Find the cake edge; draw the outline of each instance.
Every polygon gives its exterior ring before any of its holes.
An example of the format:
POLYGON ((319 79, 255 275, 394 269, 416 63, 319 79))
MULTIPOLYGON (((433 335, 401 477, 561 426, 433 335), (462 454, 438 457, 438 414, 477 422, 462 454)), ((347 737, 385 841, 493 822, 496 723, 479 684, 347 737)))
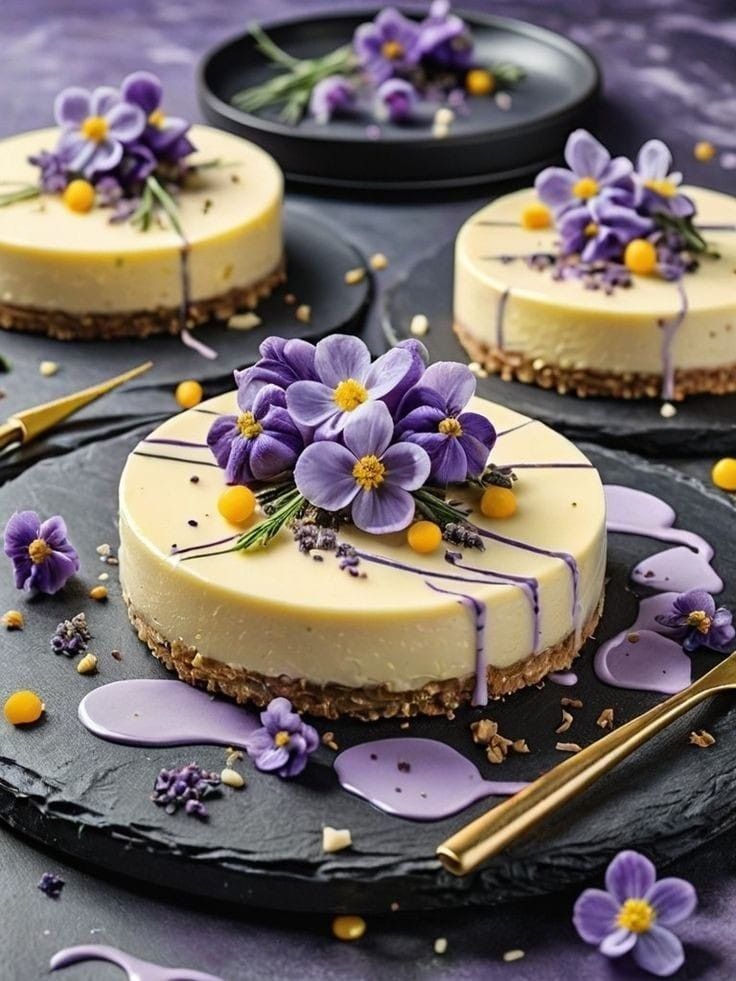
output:
MULTIPOLYGON (((263 708, 275 697, 287 697, 297 711, 332 720, 346 715, 364 721, 376 721, 381 718, 451 715, 462 704, 470 702, 475 685, 475 676, 427 683, 415 691, 392 692, 384 686, 353 688, 337 684, 320 685, 301 679, 268 676, 199 655, 198 651, 181 640, 168 641, 131 605, 128 595, 124 596, 130 620, 138 635, 153 655, 184 682, 232 698, 239 704, 250 702, 263 708)), ((598 603, 582 628, 578 644, 573 631, 557 645, 519 661, 505 669, 488 666, 489 697, 499 698, 541 681, 551 672, 568 670, 586 641, 595 631, 603 610, 604 596, 603 591, 598 603)))

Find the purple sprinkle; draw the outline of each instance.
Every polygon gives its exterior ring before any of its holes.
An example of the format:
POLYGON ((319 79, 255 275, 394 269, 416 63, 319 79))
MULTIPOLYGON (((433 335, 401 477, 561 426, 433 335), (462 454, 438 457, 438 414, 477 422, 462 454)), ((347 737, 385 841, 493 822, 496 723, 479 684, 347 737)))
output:
POLYGON ((45 872, 38 883, 37 888, 50 898, 57 899, 60 895, 66 881, 52 872, 45 872))

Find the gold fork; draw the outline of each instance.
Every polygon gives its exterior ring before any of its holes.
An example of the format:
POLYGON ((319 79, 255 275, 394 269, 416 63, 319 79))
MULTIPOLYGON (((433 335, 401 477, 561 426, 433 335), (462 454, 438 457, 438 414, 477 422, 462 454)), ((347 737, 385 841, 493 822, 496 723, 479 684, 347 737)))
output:
POLYGON ((620 727, 556 766, 518 793, 465 826, 441 844, 436 853, 445 869, 458 876, 466 875, 534 828, 560 807, 580 794, 600 777, 665 727, 708 697, 736 687, 736 651, 717 666, 687 688, 620 727))

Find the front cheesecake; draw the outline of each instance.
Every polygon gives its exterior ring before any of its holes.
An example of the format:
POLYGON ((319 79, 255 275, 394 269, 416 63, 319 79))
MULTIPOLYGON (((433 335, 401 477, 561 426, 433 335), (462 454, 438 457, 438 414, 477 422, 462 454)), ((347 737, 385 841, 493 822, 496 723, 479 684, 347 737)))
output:
POLYGON ((504 407, 474 398, 468 409, 492 422, 498 436, 492 457, 497 468, 513 467, 518 508, 514 517, 493 519, 479 514, 477 488, 453 489, 452 501, 473 511, 468 520, 483 539, 483 551, 446 541, 429 554, 419 554, 408 545, 407 533, 368 534, 347 521, 338 525, 338 550, 300 549, 288 529, 282 531, 264 548, 254 551, 229 551, 244 529, 226 521, 217 508, 226 481, 206 442, 213 419, 239 413, 234 392, 170 419, 139 444, 128 459, 120 485, 121 578, 132 622, 152 652, 186 681, 262 706, 276 695, 286 695, 299 710, 331 718, 350 715, 369 720, 384 716, 448 713, 464 702, 479 704, 537 682, 549 672, 569 667, 596 626, 602 604, 606 558, 605 505, 599 474, 579 450, 551 429, 504 407))

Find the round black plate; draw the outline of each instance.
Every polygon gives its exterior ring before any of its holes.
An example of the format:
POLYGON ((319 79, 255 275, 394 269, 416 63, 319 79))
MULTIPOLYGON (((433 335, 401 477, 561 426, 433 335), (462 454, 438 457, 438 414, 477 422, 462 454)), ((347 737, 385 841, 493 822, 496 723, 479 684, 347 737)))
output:
POLYGON ((146 375, 97 401, 18 453, 0 456, 0 482, 35 460, 128 429, 148 419, 168 415, 177 409, 171 393, 181 379, 194 378, 202 382, 207 398, 232 387, 232 370, 257 361, 259 343, 269 335, 306 338, 314 341, 333 332, 359 332, 373 291, 370 275, 352 287, 343 281, 346 270, 367 265, 365 258, 331 224, 321 221, 309 210, 287 206, 284 215, 285 249, 287 257, 287 283, 257 307, 263 324, 249 331, 231 329, 221 324, 206 325, 195 330, 195 335, 218 352, 218 359, 211 361, 185 346, 178 336, 161 335, 142 340, 60 342, 40 336, 0 331, 0 352, 12 363, 12 372, 0 375, 0 387, 8 396, 0 402, 0 417, 84 388, 124 371, 148 359, 155 365, 146 375), (290 292, 313 309, 310 323, 304 324, 295 318, 295 306, 285 304, 284 295, 290 292), (42 359, 58 362, 60 371, 51 378, 40 378, 37 367, 42 359))
MULTIPOLYGON (((590 439, 611 447, 631 448, 650 456, 671 456, 732 454, 736 443, 736 395, 691 397, 677 406, 677 414, 672 418, 662 418, 658 400, 629 401, 604 398, 582 399, 514 381, 506 382, 496 375, 478 379, 478 394, 541 420, 574 439, 590 439)), ((384 297, 382 314, 385 333, 392 344, 410 336, 410 322, 416 313, 426 314, 430 322, 430 330, 423 340, 433 361, 445 360, 465 362, 469 360, 452 329, 454 242, 449 242, 438 251, 423 259, 384 297)))
MULTIPOLYGON (((138 641, 128 623, 114 568, 100 563, 96 545, 116 541, 116 491, 121 466, 142 429, 35 466, 0 491, 0 524, 16 508, 31 506, 46 514, 63 513, 82 558, 83 574, 60 595, 27 602, 12 586, 9 565, 0 566, 0 610, 23 608, 27 618, 23 633, 2 633, 2 696, 17 688, 34 687, 46 701, 46 716, 38 726, 16 730, 1 721, 0 818, 34 839, 84 861, 86 866, 233 903, 313 911, 387 911, 392 902, 408 909, 484 904, 553 891, 597 874, 618 848, 642 848, 658 862, 669 861, 736 823, 736 712, 730 699, 711 702, 656 739, 524 843, 495 859, 478 875, 460 880, 442 871, 434 857, 436 845, 491 805, 484 801, 445 821, 422 824, 387 816, 337 787, 330 750, 322 745, 302 778, 287 783, 242 764, 249 786, 213 802, 206 825, 181 813, 169 817, 148 800, 158 769, 192 760, 217 771, 224 765, 224 750, 213 746, 145 749, 102 742, 83 730, 75 715, 80 698, 95 686, 126 677, 164 677, 166 672, 138 641), (83 609, 88 614, 100 674, 80 677, 73 662, 51 653, 48 640, 59 620, 83 609), (323 824, 352 829, 353 848, 332 856, 320 851, 323 824), (102 569, 110 573, 108 602, 101 606, 86 597, 102 569), (706 751, 688 745, 687 731, 703 727, 718 741, 706 751), (110 657, 111 649, 122 651, 122 662, 110 657)), ((554 748, 562 695, 574 695, 584 702, 567 737, 586 745, 602 734, 595 721, 603 708, 613 706, 618 725, 656 703, 658 695, 606 687, 592 674, 592 642, 576 665, 580 683, 572 689, 549 683, 491 704, 486 710, 463 710, 453 719, 415 719, 407 734, 443 739, 477 762, 486 778, 530 779, 562 759, 554 748), (497 720, 505 736, 527 739, 532 752, 494 767, 472 743, 467 725, 484 714, 497 720)), ((696 530, 718 548, 715 566, 727 585, 719 600, 733 609, 736 598, 736 511, 711 491, 670 470, 615 451, 585 447, 606 481, 633 485, 664 498, 678 511, 678 526, 696 530)), ((645 539, 611 535, 605 615, 597 633, 600 642, 632 623, 636 604, 626 588, 630 566, 662 545, 645 539)), ((376 724, 328 723, 342 748, 369 739, 406 734, 396 719, 376 724)), ((701 653, 693 660, 696 674, 712 666, 717 658, 701 653)))
MULTIPOLYGON (((525 69, 527 76, 513 92, 511 110, 501 112, 492 99, 471 99, 471 112, 454 120, 448 139, 433 139, 428 119, 410 126, 386 125, 377 141, 365 135, 369 117, 334 121, 324 126, 307 117, 297 126, 285 125, 271 109, 258 115, 241 112, 229 103, 234 93, 270 78, 273 72, 248 33, 232 38, 208 53, 199 67, 198 84, 200 103, 208 121, 260 144, 277 159, 290 179, 327 186, 386 190, 458 187, 519 176, 537 170, 558 155, 570 130, 587 121, 601 84, 597 65, 585 49, 550 31, 513 19, 460 12, 472 29, 480 62, 510 61, 525 69)), ((302 59, 324 54, 349 42, 357 25, 375 17, 378 7, 356 12, 325 15, 262 25, 272 39, 290 53, 302 59)), ((405 13, 426 16, 426 8, 406 8, 405 13)))

